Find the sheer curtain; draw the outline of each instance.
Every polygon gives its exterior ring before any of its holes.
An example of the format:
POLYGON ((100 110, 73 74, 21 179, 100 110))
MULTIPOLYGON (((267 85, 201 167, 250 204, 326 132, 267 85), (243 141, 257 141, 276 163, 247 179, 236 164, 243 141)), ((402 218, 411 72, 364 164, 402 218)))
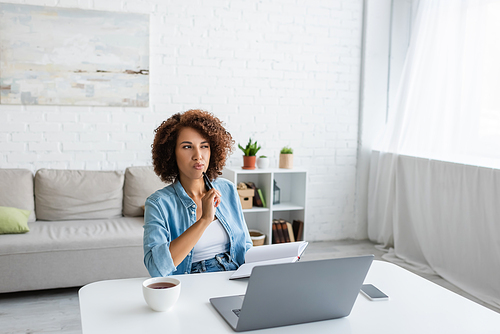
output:
POLYGON ((368 232, 370 239, 392 248, 386 258, 403 263, 423 272, 436 273, 484 301, 500 307, 500 288, 497 283, 500 278, 500 211, 497 207, 500 200, 500 95, 500 1, 482 0, 419 0, 406 59, 395 103, 390 106, 387 125, 379 143, 375 145, 370 165, 368 204, 368 232))
POLYGON ((500 168, 500 95, 498 91, 500 80, 500 1, 460 0, 420 0, 396 102, 390 109, 387 129, 382 139, 375 148, 382 151, 456 162, 500 168))

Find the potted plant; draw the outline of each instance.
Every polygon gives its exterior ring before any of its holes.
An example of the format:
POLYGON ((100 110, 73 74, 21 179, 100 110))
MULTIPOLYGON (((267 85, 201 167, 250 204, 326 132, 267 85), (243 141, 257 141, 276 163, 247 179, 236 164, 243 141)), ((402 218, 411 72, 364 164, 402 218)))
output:
POLYGON ((260 150, 261 146, 258 146, 257 141, 253 142, 251 138, 244 149, 239 143, 238 146, 244 153, 243 159, 244 163, 242 168, 245 169, 255 169, 256 155, 256 153, 260 150))
POLYGON ((281 149, 280 154, 279 164, 279 168, 292 169, 293 167, 293 149, 289 147, 286 146, 281 149))
POLYGON ((259 169, 265 169, 269 167, 269 158, 267 156, 263 155, 262 155, 258 157, 257 161, 257 165, 259 169))

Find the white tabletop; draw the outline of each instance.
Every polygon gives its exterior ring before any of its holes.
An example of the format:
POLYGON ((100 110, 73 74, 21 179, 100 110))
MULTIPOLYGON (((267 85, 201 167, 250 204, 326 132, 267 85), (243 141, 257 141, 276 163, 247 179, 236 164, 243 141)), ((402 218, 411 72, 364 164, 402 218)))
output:
MULTIPOLYGON (((371 302, 360 293, 350 315, 345 318, 263 330, 258 332, 289 333, 407 333, 500 333, 500 314, 484 307, 391 263, 374 261, 364 283, 372 283, 391 297, 388 301, 371 302)), ((229 280, 230 272, 221 272, 175 276, 182 282, 182 290, 177 304, 168 312, 154 312, 146 304, 142 295, 142 283, 145 278, 103 281, 89 284, 80 289, 79 294, 83 334, 114 333, 156 333, 161 331, 167 333, 234 333, 209 302, 210 297, 245 294, 248 279, 236 280, 229 280)))

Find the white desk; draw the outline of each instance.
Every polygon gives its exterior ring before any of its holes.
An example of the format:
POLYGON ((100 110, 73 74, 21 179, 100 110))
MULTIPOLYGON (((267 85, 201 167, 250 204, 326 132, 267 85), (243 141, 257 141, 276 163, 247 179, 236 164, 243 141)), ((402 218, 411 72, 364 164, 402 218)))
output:
MULTIPOLYGON (((364 283, 372 283, 390 296, 389 301, 371 302, 360 294, 350 315, 345 318, 277 328, 262 330, 258 332, 287 333, 402 333, 408 334, 419 333, 500 333, 500 314, 473 302, 393 264, 379 261, 374 261, 364 283)), ((79 295, 83 334, 114 333, 126 334, 153 333, 234 333, 209 302, 211 297, 245 293, 248 279, 230 281, 228 278, 232 273, 223 272, 175 276, 182 281, 181 294, 177 303, 172 309, 166 312, 153 312, 143 300, 141 284, 145 278, 114 280, 98 282, 87 285, 80 289, 79 295)))

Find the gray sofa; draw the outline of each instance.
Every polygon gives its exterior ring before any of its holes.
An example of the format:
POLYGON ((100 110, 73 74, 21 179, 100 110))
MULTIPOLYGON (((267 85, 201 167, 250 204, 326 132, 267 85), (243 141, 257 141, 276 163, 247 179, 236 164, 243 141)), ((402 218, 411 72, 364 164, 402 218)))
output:
POLYGON ((129 167, 124 171, 92 171, 39 169, 34 176, 30 170, 20 169, 0 169, 0 206, 17 208, 31 211, 28 222, 29 232, 22 234, 0 234, 0 292, 9 292, 79 286, 100 280, 149 276, 143 262, 142 236, 143 232, 143 205, 148 196, 165 185, 154 173, 151 167, 129 167))

